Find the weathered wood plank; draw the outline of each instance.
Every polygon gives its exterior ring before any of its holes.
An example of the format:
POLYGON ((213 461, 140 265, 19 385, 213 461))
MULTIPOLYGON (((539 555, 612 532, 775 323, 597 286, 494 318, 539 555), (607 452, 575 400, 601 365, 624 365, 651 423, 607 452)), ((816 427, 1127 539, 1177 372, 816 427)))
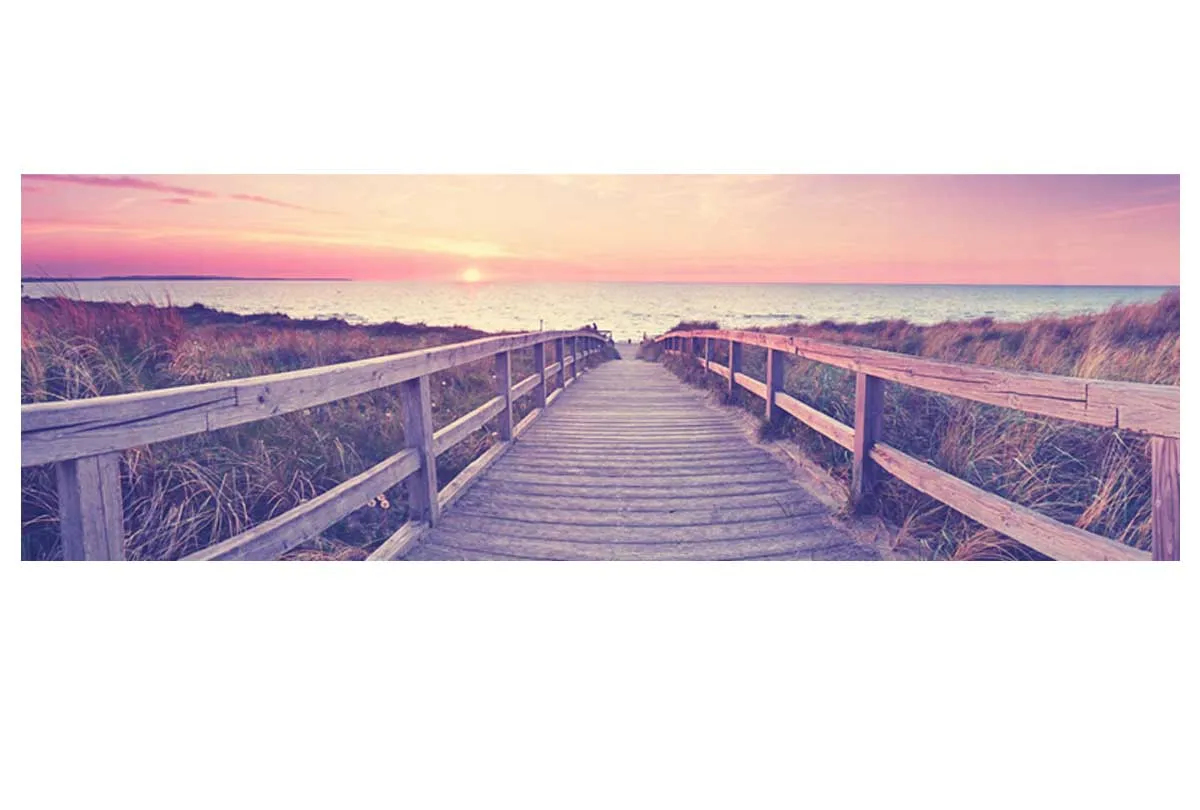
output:
POLYGON ((1104 381, 1087 381, 1087 397, 1088 407, 1113 408, 1117 409, 1117 426, 1121 428, 1155 435, 1178 438, 1180 431, 1180 395, 1178 386, 1153 385, 1104 381))
POLYGON ((552 510, 571 515, 579 513, 603 513, 612 517, 614 523, 626 519, 634 520, 643 515, 663 515, 667 520, 676 515, 685 516, 695 514, 734 514, 743 510, 764 511, 783 509, 802 510, 814 504, 814 497, 795 487, 765 494, 735 495, 724 494, 718 499, 701 497, 681 498, 668 495, 633 495, 618 499, 609 497, 606 491, 569 496, 512 491, 501 487, 490 486, 482 481, 461 503, 485 508, 492 506, 514 506, 523 508, 552 510))
MULTIPOLYGON (((552 526, 591 527, 620 527, 634 529, 655 529, 669 527, 713 527, 733 525, 740 527, 767 521, 815 515, 826 515, 828 510, 815 500, 803 501, 787 501, 740 508, 725 508, 719 505, 710 505, 703 508, 652 512, 643 510, 631 512, 557 509, 544 502, 534 506, 518 505, 509 500, 501 501, 476 499, 472 502, 461 501, 454 514, 485 520, 518 520, 552 526)), ((714 527, 711 532, 720 533, 714 527)))
POLYGON ((536 408, 528 413, 513 429, 514 440, 519 439, 544 412, 545 408, 536 408))
POLYGON ((497 396, 485 403, 479 407, 442 428, 433 435, 433 451, 435 455, 439 455, 458 444, 467 437, 481 428, 504 411, 505 401, 502 397, 497 396))
POLYGON ((782 389, 785 372, 785 362, 786 354, 776 349, 767 349, 766 378, 763 397, 765 401, 764 419, 768 422, 772 422, 778 417, 779 411, 774 395, 782 389))
POLYGON ((430 386, 428 375, 405 381, 400 386, 400 395, 405 446, 417 450, 420 460, 420 471, 408 484, 410 519, 436 526, 439 516, 439 509, 437 497, 436 459, 433 438, 430 386))
POLYGON ((72 401, 22 405, 22 467, 119 450, 241 424, 320 405, 490 357, 499 352, 531 347, 550 336, 571 334, 555 332, 503 336, 333 365, 237 380, 72 401))
POLYGON ((512 446, 512 442, 501 442, 494 445, 467 466, 449 483, 439 493, 438 498, 441 510, 444 511, 457 502, 487 469, 488 469, 512 446))
POLYGON ((913 458, 885 444, 877 442, 870 451, 872 459, 888 472, 913 487, 939 500, 972 519, 1053 558, 1063 560, 1146 560, 1151 556, 1147 553, 1075 527, 1064 524, 974 486, 945 472, 913 458))
MULTIPOLYGON (((545 484, 568 485, 583 487, 608 487, 614 483, 614 476, 592 475, 566 475, 522 472, 505 469, 497 469, 489 477, 497 483, 504 482, 514 484, 545 484)), ((671 484, 680 488, 691 486, 714 486, 727 484, 752 484, 785 481, 786 477, 775 470, 735 473, 716 472, 712 473, 700 472, 672 475, 671 484)), ((647 474, 630 475, 627 480, 631 482, 645 481, 649 483, 661 480, 661 475, 647 474)), ((621 476, 616 476, 617 481, 621 480, 621 476)))
POLYGON ((766 386, 763 382, 738 371, 734 376, 737 384, 757 396, 765 399, 766 395, 766 386))
POLYGON ((1150 440, 1150 450, 1152 462, 1152 555, 1154 560, 1180 561, 1180 502, 1179 439, 1156 436, 1150 440))
POLYGON ((543 341, 533 345, 533 356, 535 372, 539 379, 534 388, 534 407, 538 409, 545 409, 548 393, 548 386, 545 351, 546 345, 543 341))
POLYGON ((415 479, 421 465, 421 454, 417 448, 406 448, 362 473, 282 514, 260 524, 243 533, 185 557, 188 561, 221 560, 273 560, 308 539, 316 537, 321 531, 364 505, 376 496, 411 476, 415 479))
POLYGON ((728 366, 718 363, 714 361, 710 361, 709 366, 709 371, 717 374, 723 377, 727 380, 729 379, 730 373, 728 366))
POLYGON ((512 399, 516 400, 534 391, 541 380, 541 375, 534 373, 514 385, 512 391, 512 399))
POLYGON ((742 372, 743 357, 742 344, 730 338, 729 343, 729 363, 726 376, 728 383, 728 388, 727 393, 731 396, 734 394, 737 377, 742 372))
POLYGON ((775 397, 776 405, 782 410, 804 424, 849 450, 854 451, 854 429, 795 398, 783 392, 776 392, 775 397))
POLYGON ((430 527, 426 524, 413 521, 409 521, 387 539, 381 546, 368 556, 367 561, 389 561, 401 558, 417 544, 430 527))
POLYGON ((499 352, 495 357, 495 384, 498 395, 503 401, 503 410, 498 414, 497 428, 501 441, 511 441, 514 422, 512 382, 511 352, 499 352))
POLYGON ((438 539, 438 546, 443 549, 457 549, 467 553, 503 555, 524 559, 557 560, 644 560, 737 560, 787 552, 792 553, 838 547, 845 544, 844 536, 834 530, 812 532, 800 537, 743 538, 727 541, 697 541, 642 543, 583 543, 508 536, 474 532, 457 532, 438 539))
POLYGON ((63 560, 124 560, 124 525, 120 470, 121 453, 107 453, 55 463, 63 560))
POLYGON ((854 508, 861 509, 865 500, 872 494, 878 477, 878 469, 870 457, 870 449, 882 436, 884 397, 882 380, 860 372, 856 376, 855 423, 853 431, 853 458, 852 462, 851 503, 854 508))

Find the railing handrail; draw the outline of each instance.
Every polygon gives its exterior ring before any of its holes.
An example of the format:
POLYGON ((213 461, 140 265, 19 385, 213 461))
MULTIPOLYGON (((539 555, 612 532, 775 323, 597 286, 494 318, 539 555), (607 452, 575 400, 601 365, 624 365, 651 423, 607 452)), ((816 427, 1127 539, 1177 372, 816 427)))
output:
POLYGON ((492 337, 341 363, 243 378, 98 397, 26 404, 21 406, 23 468, 150 444, 259 420, 328 403, 482 360, 504 351, 517 350, 560 339, 576 337, 597 339, 597 333, 587 330, 519 333, 492 337))
POLYGON ((921 389, 1037 414, 1105 427, 1121 428, 1163 437, 1179 437, 1179 387, 1056 375, 935 359, 784 334, 741 330, 686 330, 667 333, 655 338, 655 343, 671 338, 708 338, 733 341, 774 350, 921 389))
POLYGON ((494 462, 551 402, 581 374, 580 361, 612 343, 594 329, 503 335, 350 362, 232 380, 134 393, 22 406, 22 467, 54 463, 64 559, 123 559, 125 541, 119 457, 124 449, 261 420, 398 384, 405 446, 376 465, 264 522, 187 556, 191 560, 270 559, 285 553, 367 503, 376 494, 404 481, 408 484, 409 520, 368 558, 393 559, 404 554, 487 467, 494 462), (432 425, 430 374, 490 358, 495 361, 495 397, 436 432, 432 425), (436 457, 495 419, 500 440, 439 491, 437 484, 436 457), (535 373, 513 384, 512 351, 533 348, 535 373), (535 402, 527 416, 514 426, 514 400, 533 394, 535 402), (557 360, 547 365, 547 344, 553 344, 557 360))
POLYGON ((706 370, 726 378, 731 395, 738 386, 765 400, 767 420, 785 412, 853 453, 851 501, 858 509, 884 471, 982 524, 1058 559, 1179 559, 1179 387, 1066 377, 940 360, 768 332, 704 329, 669 332, 654 339, 670 352, 694 356, 706 370), (1151 434, 1153 550, 1150 554, 1056 520, 982 489, 900 451, 883 442, 883 380, 985 403, 1104 427, 1125 429, 1151 434), (856 373, 854 426, 847 425, 783 392, 784 358, 789 355, 843 368, 856 373), (766 382, 742 373, 743 343, 767 349, 766 382), (712 345, 717 340, 729 341, 729 365, 712 362, 712 345), (703 342, 703 359, 700 355, 698 340, 703 342))

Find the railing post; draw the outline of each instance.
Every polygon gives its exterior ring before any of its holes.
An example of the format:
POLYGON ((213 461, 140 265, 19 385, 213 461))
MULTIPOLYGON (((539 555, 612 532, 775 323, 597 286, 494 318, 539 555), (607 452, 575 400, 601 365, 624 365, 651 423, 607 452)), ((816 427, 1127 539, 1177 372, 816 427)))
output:
POLYGON ((713 342, 711 338, 705 336, 704 341, 704 367, 706 374, 710 372, 710 369, 712 357, 713 342))
POLYGON ((729 349, 729 369, 728 392, 731 397, 736 389, 735 375, 742 371, 742 344, 736 341, 731 339, 729 349))
POLYGON ((775 393, 782 389, 785 369, 785 353, 776 349, 768 347, 767 352, 766 375, 766 396, 765 417, 768 422, 772 422, 780 412, 775 403, 775 393))
POLYGON ((533 350, 534 365, 539 379, 533 390, 533 401, 535 407, 545 409, 547 397, 546 354, 546 342, 539 342, 534 345, 533 350))
POLYGON ((409 519, 436 525, 440 516, 437 485, 436 458, 433 447, 433 436, 430 383, 428 374, 418 378, 405 381, 400 384, 400 395, 402 410, 405 447, 416 448, 420 452, 421 468, 408 478, 409 519))
POLYGON ((578 375, 578 361, 579 363, 577 338, 573 336, 574 337, 569 338, 569 348, 570 356, 572 360, 570 378, 574 381, 578 375))
POLYGON ((120 452, 112 452, 63 461, 55 464, 62 544, 64 560, 124 560, 123 508, 120 475, 120 452))
POLYGON ((864 499, 872 493, 880 472, 877 464, 867 457, 873 445, 880 437, 882 432, 883 400, 883 380, 859 371, 856 381, 854 439, 854 454, 852 468, 851 503, 856 510, 863 506, 864 499))
POLYGON ((505 403, 504 409, 498 416, 498 433, 502 441, 512 440, 513 422, 511 366, 511 351, 504 351, 495 355, 496 390, 498 395, 504 397, 505 403))
POLYGON ((565 340, 562 338, 556 338, 556 348, 558 364, 558 369, 556 373, 556 387, 561 390, 565 387, 565 340))
POLYGON ((1179 465, 1179 439, 1154 435, 1150 440, 1150 447, 1152 467, 1152 556, 1153 560, 1176 561, 1180 560, 1180 488, 1179 465))

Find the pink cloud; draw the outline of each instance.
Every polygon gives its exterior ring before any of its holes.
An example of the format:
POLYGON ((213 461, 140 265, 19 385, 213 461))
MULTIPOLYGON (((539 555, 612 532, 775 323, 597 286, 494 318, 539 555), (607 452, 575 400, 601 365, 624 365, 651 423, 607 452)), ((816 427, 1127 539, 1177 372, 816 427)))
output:
POLYGON ((244 194, 235 194, 229 195, 232 199, 253 202, 285 208, 297 210, 312 210, 301 206, 258 195, 244 194))
POLYGON ((165 203, 183 205, 189 205, 193 201, 187 197, 173 197, 171 198, 163 198, 159 201, 165 203))
POLYGON ((100 187, 141 190, 203 198, 213 198, 217 196, 215 193, 198 189, 169 185, 134 177, 127 176, 107 177, 109 176, 34 174, 22 176, 28 179, 34 179, 39 181, 65 183, 100 187))

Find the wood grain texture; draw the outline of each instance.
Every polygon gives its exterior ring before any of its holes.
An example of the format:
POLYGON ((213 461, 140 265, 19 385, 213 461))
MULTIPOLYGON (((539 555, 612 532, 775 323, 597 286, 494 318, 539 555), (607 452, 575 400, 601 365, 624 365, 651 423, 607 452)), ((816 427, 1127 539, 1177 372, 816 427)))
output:
POLYGON ((533 403, 535 408, 544 408, 547 402, 548 390, 548 380, 546 366, 546 345, 543 341, 534 345, 533 350, 534 368, 538 381, 535 386, 533 403))
POLYGON ((352 362, 237 380, 72 401, 22 405, 22 467, 114 451, 241 424, 320 405, 490 357, 498 352, 524 349, 546 340, 579 333, 557 332, 501 336, 352 362))
POLYGON ((407 559, 808 559, 850 545, 849 558, 874 559, 874 550, 857 545, 821 502, 789 478, 787 469, 765 450, 750 443, 729 410, 710 405, 701 392, 683 385, 659 364, 619 360, 599 366, 560 393, 549 407, 463 496, 409 554, 407 559))
POLYGON ((977 487, 903 453, 883 443, 876 443, 870 451, 872 459, 888 472, 916 489, 937 499, 983 525, 1056 559, 1063 560, 1149 560, 1148 553, 1060 522, 977 487))
POLYGON ((776 392, 775 397, 776 404, 781 410, 845 448, 854 451, 854 429, 837 420, 783 392, 776 392))
POLYGON ((453 447, 495 418, 503 413, 506 403, 502 397, 497 396, 465 415, 437 431, 433 436, 433 451, 435 456, 440 454, 453 447))
POLYGON ((268 560, 275 559, 305 541, 316 537, 324 529, 353 512, 381 493, 411 476, 410 487, 421 467, 421 452, 416 448, 407 448, 333 488, 270 520, 264 522, 240 534, 183 558, 190 561, 233 560, 268 560))
POLYGON ((409 521, 387 539, 381 546, 368 556, 367 561, 389 561, 401 558, 413 548, 429 528, 426 524, 409 521))
POLYGON ((733 395, 737 384, 737 377, 741 372, 743 359, 742 344, 733 340, 729 340, 729 361, 727 377, 728 385, 727 393, 731 396, 733 395))
POLYGON ((853 448, 851 491, 851 505, 859 509, 873 491, 879 476, 879 471, 869 454, 872 447, 882 436, 884 397, 882 380, 861 372, 856 375, 855 414, 855 423, 852 436, 853 448))
POLYGON ((782 389, 785 371, 785 364, 786 354, 776 349, 767 349, 766 378, 764 389, 764 397, 765 403, 764 418, 769 422, 774 421, 780 413, 774 395, 782 389))
POLYGON ((746 344, 782 351, 826 364, 923 389, 1036 414, 1107 427, 1117 427, 1151 434, 1177 437, 1179 429, 1178 386, 1143 385, 1006 370, 986 366, 937 360, 793 336, 738 330, 698 330, 661 336, 657 340, 666 341, 681 336, 709 337, 730 341, 732 345, 746 344))
POLYGON ((99 455, 59 462, 55 464, 63 560, 124 560, 124 526, 119 453, 106 453, 99 455))
POLYGON ((1152 464, 1152 555, 1154 560, 1169 561, 1180 561, 1180 501, 1179 440, 1175 438, 1155 437, 1150 440, 1150 449, 1152 464))
POLYGON ((420 462, 420 472, 408 483, 409 509, 410 519, 436 525, 439 515, 437 496, 436 455, 433 439, 430 386, 428 376, 423 376, 400 384, 400 395, 405 445, 417 451, 420 462))
POLYGON ((512 405, 513 401, 512 382, 511 352, 506 351, 496 354, 495 359, 495 386, 498 396, 503 401, 503 408, 498 415, 497 424, 497 430, 501 441, 511 441, 514 422, 512 405))

